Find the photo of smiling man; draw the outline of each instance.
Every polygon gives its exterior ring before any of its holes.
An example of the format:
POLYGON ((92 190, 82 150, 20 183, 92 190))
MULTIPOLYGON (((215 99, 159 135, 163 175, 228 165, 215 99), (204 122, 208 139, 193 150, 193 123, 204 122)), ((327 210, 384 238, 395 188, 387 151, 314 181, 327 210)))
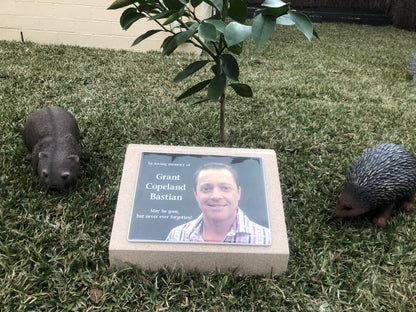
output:
POLYGON ((167 237, 166 241, 187 242, 209 242, 264 245, 271 245, 270 230, 250 220, 239 206, 242 190, 237 172, 229 165, 222 163, 208 163, 203 165, 194 173, 193 180, 193 193, 200 209, 201 213, 199 217, 189 222, 176 227, 172 229, 167 237))

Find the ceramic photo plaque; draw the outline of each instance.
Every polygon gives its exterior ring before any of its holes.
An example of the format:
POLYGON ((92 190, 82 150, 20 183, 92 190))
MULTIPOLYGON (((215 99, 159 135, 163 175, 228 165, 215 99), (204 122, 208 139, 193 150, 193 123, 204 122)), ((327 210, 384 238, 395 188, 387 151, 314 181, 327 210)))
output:
POLYGON ((289 253, 275 152, 270 150, 144 145, 131 144, 127 149, 116 211, 110 243, 110 260, 118 267, 133 265, 143 268, 157 269, 161 267, 180 267, 186 270, 196 269, 201 271, 224 270, 237 267, 241 271, 248 274, 278 274, 284 272, 287 266, 289 253))

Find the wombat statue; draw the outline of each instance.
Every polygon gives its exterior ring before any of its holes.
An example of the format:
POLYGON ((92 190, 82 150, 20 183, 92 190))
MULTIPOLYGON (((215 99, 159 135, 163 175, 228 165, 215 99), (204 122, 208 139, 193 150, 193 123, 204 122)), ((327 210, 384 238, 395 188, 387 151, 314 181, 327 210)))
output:
POLYGON ((79 129, 76 120, 73 115, 64 109, 59 107, 47 107, 37 111, 28 118, 23 130, 23 139, 26 146, 30 152, 26 159, 31 161, 33 167, 39 176, 42 182, 50 189, 55 189, 60 190, 76 181, 79 172, 81 152, 79 129))

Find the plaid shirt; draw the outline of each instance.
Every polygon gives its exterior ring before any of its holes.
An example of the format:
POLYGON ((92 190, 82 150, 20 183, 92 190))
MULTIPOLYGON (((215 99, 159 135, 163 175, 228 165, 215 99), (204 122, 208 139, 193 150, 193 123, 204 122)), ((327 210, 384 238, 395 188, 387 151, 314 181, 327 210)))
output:
MULTIPOLYGON (((269 245, 271 244, 271 239, 270 230, 251 221, 244 213, 241 209, 239 209, 235 220, 230 230, 224 238, 223 242, 229 243, 246 244, 269 245)), ((202 213, 198 218, 182 225, 176 227, 171 230, 166 240, 168 241, 189 242, 205 242, 201 234, 203 225, 203 218, 202 213)))

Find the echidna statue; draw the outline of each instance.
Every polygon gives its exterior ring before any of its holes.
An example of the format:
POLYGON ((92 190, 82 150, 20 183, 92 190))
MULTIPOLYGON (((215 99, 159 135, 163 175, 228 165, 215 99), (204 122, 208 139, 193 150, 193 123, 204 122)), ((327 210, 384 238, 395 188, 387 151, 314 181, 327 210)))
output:
POLYGON ((408 66, 407 66, 410 72, 413 76, 412 82, 416 83, 416 54, 412 54, 408 62, 408 66))
POLYGON ((391 217, 392 210, 396 206, 407 211, 411 211, 414 207, 415 201, 414 195, 416 191, 416 157, 408 150, 398 145, 389 143, 385 143, 370 148, 363 152, 352 164, 346 179, 344 189, 340 196, 335 212, 331 219, 339 217, 353 217, 367 213, 371 213, 373 217, 372 222, 379 226, 386 226, 391 217))

